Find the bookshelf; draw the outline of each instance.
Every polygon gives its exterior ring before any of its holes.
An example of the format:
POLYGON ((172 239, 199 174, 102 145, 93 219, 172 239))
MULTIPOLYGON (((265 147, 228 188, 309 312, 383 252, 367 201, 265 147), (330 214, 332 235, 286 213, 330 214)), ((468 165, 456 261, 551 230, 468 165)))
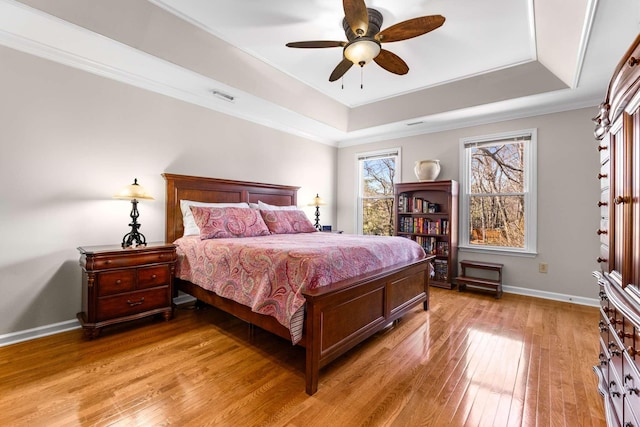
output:
POLYGON ((395 184, 395 200, 396 212, 395 235, 410 238, 420 244, 428 254, 436 255, 432 262, 435 274, 430 281, 430 285, 450 289, 454 288, 453 280, 457 275, 458 215, 458 182, 453 180, 443 181, 405 183, 395 184))

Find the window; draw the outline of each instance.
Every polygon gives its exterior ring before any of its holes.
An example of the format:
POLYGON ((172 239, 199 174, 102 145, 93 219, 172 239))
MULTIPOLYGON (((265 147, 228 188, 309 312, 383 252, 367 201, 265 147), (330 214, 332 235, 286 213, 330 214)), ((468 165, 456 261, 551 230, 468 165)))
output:
POLYGON ((359 233, 367 235, 394 235, 394 185, 396 177, 400 175, 400 148, 383 151, 362 153, 357 156, 358 172, 357 222, 359 233))
POLYGON ((536 251, 536 129, 478 137, 461 139, 461 224, 460 247, 466 249, 475 249, 483 251, 498 251, 533 255, 536 251))

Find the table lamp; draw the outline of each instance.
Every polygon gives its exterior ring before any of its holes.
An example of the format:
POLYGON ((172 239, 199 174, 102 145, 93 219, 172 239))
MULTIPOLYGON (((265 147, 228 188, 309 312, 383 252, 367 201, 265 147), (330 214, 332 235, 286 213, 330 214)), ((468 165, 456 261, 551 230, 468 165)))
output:
POLYGON ((146 237, 137 230, 142 226, 137 221, 139 214, 137 207, 138 199, 142 199, 153 200, 154 198, 147 194, 143 187, 138 184, 136 177, 133 184, 127 186, 119 193, 113 196, 115 199, 122 199, 131 200, 132 206, 131 214, 130 215, 132 220, 129 226, 131 227, 131 231, 124 236, 122 242, 122 247, 124 248, 134 246, 146 245, 146 237))
POLYGON ((319 193, 318 195, 317 193, 312 202, 307 205, 310 206, 314 206, 316 207, 315 214, 315 223, 314 225, 317 230, 321 230, 321 226, 319 221, 320 215, 319 207, 327 204, 319 197, 319 193))

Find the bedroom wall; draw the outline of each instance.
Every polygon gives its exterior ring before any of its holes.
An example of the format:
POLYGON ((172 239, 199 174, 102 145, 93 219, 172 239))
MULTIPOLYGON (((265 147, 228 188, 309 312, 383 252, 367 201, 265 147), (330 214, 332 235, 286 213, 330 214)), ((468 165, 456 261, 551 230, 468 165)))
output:
MULTIPOLYGON (((337 149, 126 85, 0 46, 0 130, 2 149, 0 160, 0 232, 3 238, 0 260, 0 335, 63 322, 75 325, 75 317, 80 308, 80 273, 77 246, 120 243, 123 235, 129 231, 131 202, 111 199, 113 195, 135 178, 155 197, 154 201, 141 201, 139 205, 141 230, 150 242, 164 239, 164 181, 160 174, 166 172, 301 186, 298 201, 303 205, 317 193, 330 202, 334 199, 337 149)), ((336 225, 334 219, 335 205, 322 208, 322 223, 336 225)), ((313 218, 313 208, 304 206, 305 211, 313 218)))
POLYGON ((84 0, 20 0, 24 4, 160 58, 254 95, 283 107, 343 130, 347 130, 348 108, 344 105, 241 50, 235 47, 146 0, 113 0, 88 2, 84 0))
POLYGON ((340 148, 338 152, 338 227, 348 232, 354 231, 355 224, 356 168, 356 154, 391 147, 402 147, 402 182, 417 182, 413 171, 414 161, 432 158, 441 160, 442 170, 438 179, 459 179, 459 140, 463 138, 531 128, 538 128, 538 255, 534 258, 474 253, 461 251, 458 258, 499 262, 504 264, 504 282, 509 291, 558 299, 595 303, 597 292, 591 272, 599 267, 595 261, 599 254, 599 240, 595 232, 599 227, 599 212, 595 205, 600 198, 598 181, 599 161, 591 120, 596 107, 472 127, 357 146, 340 148), (538 273, 538 265, 542 262, 548 263, 548 273, 538 273))

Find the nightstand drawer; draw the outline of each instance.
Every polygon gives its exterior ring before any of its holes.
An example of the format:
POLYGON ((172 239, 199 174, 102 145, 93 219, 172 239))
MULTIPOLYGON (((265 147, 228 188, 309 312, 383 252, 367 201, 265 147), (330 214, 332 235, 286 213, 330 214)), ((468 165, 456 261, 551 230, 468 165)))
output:
POLYGON ((164 308, 170 305, 169 286, 159 288, 134 292, 101 298, 98 300, 97 313, 97 321, 101 321, 123 316, 141 313, 158 308, 164 308))
POLYGON ((165 262, 171 262, 175 260, 175 255, 173 251, 165 251, 161 252, 155 252, 143 254, 134 252, 128 254, 124 254, 117 257, 111 256, 96 257, 90 261, 88 259, 86 269, 99 270, 106 269, 126 267, 165 262))
POLYGON ((120 270, 118 271, 102 272, 97 275, 98 296, 102 296, 109 295, 133 291, 135 288, 135 270, 120 270))
POLYGON ((161 265, 150 267, 141 268, 137 269, 138 281, 137 289, 150 288, 168 284, 170 279, 170 269, 168 265, 161 265))

